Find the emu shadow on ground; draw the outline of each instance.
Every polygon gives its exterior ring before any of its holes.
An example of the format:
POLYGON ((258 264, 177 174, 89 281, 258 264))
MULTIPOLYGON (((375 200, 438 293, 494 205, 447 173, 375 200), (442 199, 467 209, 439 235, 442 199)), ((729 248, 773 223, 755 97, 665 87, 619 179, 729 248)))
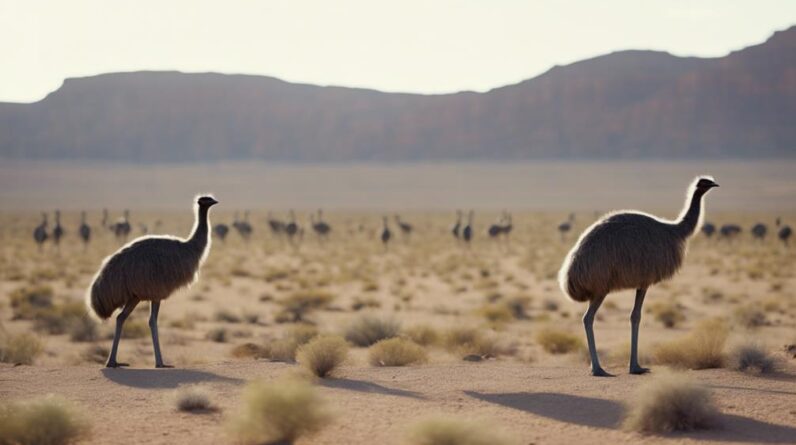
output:
POLYGON ((204 371, 184 369, 143 369, 105 368, 101 372, 105 378, 115 383, 125 386, 146 389, 172 389, 184 384, 190 384, 208 382, 217 382, 238 385, 243 384, 244 380, 236 378, 227 377, 204 371))
POLYGON ((342 378, 340 379, 324 379, 321 384, 327 388, 342 389, 367 393, 376 393, 385 395, 389 395, 421 399, 425 399, 421 394, 411 391, 386 387, 376 383, 360 380, 342 378))
POLYGON ((481 393, 473 391, 464 391, 465 394, 476 399, 523 411, 563 422, 598 428, 612 429, 618 427, 622 419, 623 407, 620 403, 609 400, 555 393, 530 393, 526 392, 514 393, 481 393))

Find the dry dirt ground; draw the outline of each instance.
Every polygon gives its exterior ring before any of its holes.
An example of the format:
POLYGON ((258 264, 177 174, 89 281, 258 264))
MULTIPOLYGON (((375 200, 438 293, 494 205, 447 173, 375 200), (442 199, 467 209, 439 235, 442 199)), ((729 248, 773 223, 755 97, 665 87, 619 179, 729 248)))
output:
MULTIPOLYGON (((585 307, 563 298, 556 281, 557 269, 577 234, 593 221, 594 213, 577 213, 573 232, 562 238, 555 228, 567 214, 538 212, 514 215, 514 229, 509 241, 491 241, 483 232, 498 215, 477 212, 475 241, 469 249, 457 244, 450 233, 451 214, 409 212, 401 217, 415 225, 411 238, 404 238, 390 218, 394 239, 387 250, 380 244, 381 214, 346 212, 326 215, 334 230, 328 242, 320 242, 307 226, 306 214, 298 215, 306 233, 296 247, 268 232, 265 212, 252 213, 253 236, 245 241, 233 229, 225 242, 215 241, 198 283, 162 303, 160 331, 165 360, 177 369, 153 369, 152 346, 146 326, 148 305, 142 304, 130 318, 131 334, 120 343, 119 360, 132 362, 131 369, 103 369, 100 362, 110 343, 111 321, 99 325, 97 338, 74 342, 71 325, 59 329, 51 319, 30 320, 12 307, 11 296, 32 289, 50 289, 55 309, 79 302, 102 258, 121 245, 108 230, 98 227, 99 215, 89 214, 95 237, 85 250, 76 237, 78 214, 66 213, 62 220, 68 232, 59 249, 49 244, 39 253, 30 235, 40 216, 21 212, 0 214, 0 319, 5 336, 34 331, 44 348, 31 365, 0 364, 0 400, 18 400, 55 392, 74 402, 92 419, 91 443, 232 443, 224 426, 228 416, 238 408, 244 383, 299 371, 296 364, 232 355, 234 347, 247 343, 265 347, 297 324, 283 319, 285 304, 298 294, 323 295, 324 302, 301 316, 323 333, 341 333, 363 314, 393 318, 406 332, 423 325, 442 333, 457 325, 477 328, 495 344, 481 362, 462 361, 462 352, 430 344, 427 364, 387 368, 368 365, 366 348, 352 347, 349 361, 329 379, 316 383, 335 415, 332 425, 300 443, 403 443, 408 426, 432 414, 449 414, 503 432, 517 443, 626 443, 689 442, 792 443, 796 441, 796 361, 783 351, 783 345, 796 343, 796 247, 785 248, 771 233, 764 242, 753 241, 747 229, 760 220, 773 229, 775 214, 710 214, 709 221, 741 223, 745 231, 734 240, 694 239, 680 275, 649 290, 641 331, 642 364, 651 364, 654 374, 664 369, 651 354, 656 344, 683 336, 703 320, 719 317, 731 328, 728 345, 753 338, 780 360, 781 371, 765 376, 720 369, 685 371, 710 388, 723 416, 720 430, 652 436, 623 431, 618 424, 637 386, 652 376, 628 376, 626 370, 632 292, 610 295, 595 324, 597 344, 606 368, 619 376, 607 379, 591 378, 583 350, 552 354, 539 343, 537 333, 554 327, 584 339, 580 318, 585 307), (171 397, 178 386, 205 383, 219 412, 198 415, 178 412, 171 397), (521 313, 501 310, 508 301, 524 301, 521 313)), ((140 235, 140 223, 160 233, 187 234, 192 222, 190 213, 148 213, 132 211, 134 236, 140 235)), ((212 222, 232 222, 231 212, 212 212, 212 222)), ((796 221, 793 215, 782 215, 785 221, 796 221)))

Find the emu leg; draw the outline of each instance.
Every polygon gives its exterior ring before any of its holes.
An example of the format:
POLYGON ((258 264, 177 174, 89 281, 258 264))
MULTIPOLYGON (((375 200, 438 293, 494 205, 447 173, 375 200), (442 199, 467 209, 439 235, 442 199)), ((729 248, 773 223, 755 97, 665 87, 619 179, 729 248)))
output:
POLYGON ((149 325, 151 332, 156 363, 155 368, 173 368, 173 366, 164 364, 162 359, 159 342, 157 319, 159 314, 160 302, 152 301, 150 305, 151 310, 150 312, 149 325))
POLYGON ((649 369, 641 367, 638 362, 638 336, 642 312, 642 307, 645 297, 647 289, 637 289, 634 307, 631 314, 631 345, 629 371, 632 374, 643 374, 649 372, 649 369))
POLYGON ((106 363, 106 367, 113 368, 125 366, 129 366, 129 363, 120 363, 116 361, 118 346, 122 333, 123 324, 127 318, 137 305, 139 301, 135 300, 127 303, 119 314, 116 319, 116 324, 112 348, 108 359, 106 363))
POLYGON ((583 317, 583 321, 586 333, 590 356, 591 364, 591 371, 593 376, 604 377, 608 377, 613 376, 608 373, 600 366, 599 359, 597 354, 593 330, 593 324, 595 315, 605 298, 605 295, 595 298, 590 301, 589 307, 583 317))

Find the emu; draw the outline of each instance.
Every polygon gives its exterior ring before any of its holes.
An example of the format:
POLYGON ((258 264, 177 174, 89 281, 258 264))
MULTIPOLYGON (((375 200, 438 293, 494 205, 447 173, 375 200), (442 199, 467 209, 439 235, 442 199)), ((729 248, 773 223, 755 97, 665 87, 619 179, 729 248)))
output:
POLYGON ((318 236, 320 241, 323 241, 327 239, 331 231, 331 226, 323 220, 322 214, 322 210, 318 208, 317 214, 317 218, 310 214, 312 228, 318 236))
POLYGON ((697 177, 689 188, 684 208, 676 221, 663 220, 645 213, 630 211, 608 213, 584 231, 565 259, 559 272, 559 283, 562 291, 574 301, 590 303, 583 319, 591 361, 591 373, 595 376, 610 376, 599 364, 593 331, 594 316, 609 292, 625 289, 636 289, 635 303, 631 316, 631 345, 629 369, 631 374, 642 374, 649 371, 638 364, 638 333, 643 302, 648 288, 652 285, 672 277, 682 265, 688 238, 692 236, 701 223, 703 196, 712 188, 718 186, 711 177, 697 177))
POLYGON ((271 212, 269 210, 267 221, 272 234, 277 236, 284 232, 285 227, 285 223, 273 217, 271 212))
POLYGON ((288 240, 292 245, 294 242, 294 237, 299 234, 300 229, 296 221, 295 212, 291 209, 289 212, 289 222, 285 226, 284 231, 288 238, 288 240))
POLYGON ((210 207, 219 202, 210 196, 201 196, 196 201, 196 220, 190 236, 186 239, 170 236, 146 236, 135 239, 104 260, 86 295, 87 306, 99 319, 108 319, 118 307, 122 309, 117 317, 113 342, 106 366, 112 368, 130 365, 117 362, 117 350, 124 322, 141 301, 150 301, 150 314, 149 323, 154 351, 156 368, 173 367, 164 363, 160 351, 157 320, 161 301, 169 297, 176 290, 191 284, 198 278, 198 270, 209 252, 211 242, 210 237, 208 215, 210 207))
POLYGON ((388 226, 388 217, 384 215, 383 220, 383 228, 380 237, 382 243, 386 252, 388 248, 388 244, 392 236, 392 234, 388 226))
POLYGON ((454 237, 457 241, 460 240, 461 235, 460 231, 462 222, 462 218, 463 214, 461 210, 457 210, 457 218, 455 224, 452 226, 451 231, 454 237))
POLYGON ((35 228, 33 234, 34 240, 38 247, 40 253, 43 249, 43 245, 48 238, 47 228, 48 224, 48 219, 47 214, 43 212, 42 215, 42 220, 40 224, 35 228))
POLYGON ((123 214, 124 216, 111 227, 117 239, 121 241, 126 241, 131 231, 131 225, 129 221, 129 210, 125 209, 123 214))
POLYGON ((792 230, 790 226, 786 225, 783 225, 778 232, 778 238, 784 243, 786 247, 789 245, 789 238, 790 238, 792 234, 792 230))
POLYGON ((61 215, 60 210, 55 210, 55 225, 52 233, 53 241, 55 245, 57 250, 60 250, 60 241, 64 234, 65 233, 60 221, 60 217, 61 215))
POLYGON ((561 236, 562 241, 565 240, 567 233, 570 232, 573 226, 575 217, 575 213, 570 213, 568 217, 567 221, 563 222, 564 223, 559 224, 557 228, 561 236))
POLYGON ((756 223, 751 229, 752 236, 756 239, 760 241, 764 241, 767 234, 767 228, 765 224, 761 223, 756 223))
POLYGON ((91 235, 91 227, 87 224, 86 219, 86 212, 82 210, 81 215, 81 223, 79 229, 79 234, 84 244, 84 250, 86 249, 90 241, 91 235))
POLYGON ((223 242, 225 242, 225 239, 229 231, 229 227, 226 224, 222 223, 218 223, 220 224, 216 224, 213 228, 213 233, 223 242))
POLYGON ((701 230, 704 235, 708 238, 711 238, 716 231, 716 227, 713 223, 707 222, 705 222, 702 227, 701 230))
POLYGON ((741 227, 735 224, 723 224, 719 230, 721 237, 730 240, 742 232, 741 227))
POLYGON ((506 214, 507 213, 503 212, 497 222, 491 224, 487 230, 488 236, 493 239, 497 239, 503 233, 504 227, 506 214))
POLYGON ((468 213, 467 223, 462 230, 462 238, 465 243, 468 248, 472 239, 473 233, 473 217, 474 213, 472 209, 468 213))
POLYGON ((238 221, 236 216, 236 221, 233 225, 243 239, 248 241, 253 231, 253 229, 249 221, 249 210, 245 210, 243 220, 238 221))
POLYGON ((411 235, 413 231, 413 226, 409 223, 402 220, 400 216, 396 214, 394 217, 395 221, 399 228, 404 238, 404 240, 408 240, 411 235))

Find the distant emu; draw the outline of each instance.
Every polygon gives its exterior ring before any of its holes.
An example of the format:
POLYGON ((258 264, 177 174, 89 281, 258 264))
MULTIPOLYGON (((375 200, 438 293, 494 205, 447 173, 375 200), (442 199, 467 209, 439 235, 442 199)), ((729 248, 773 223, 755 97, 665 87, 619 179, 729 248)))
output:
POLYGON ((124 212, 124 216, 111 227, 118 241, 126 241, 131 231, 131 225, 129 221, 129 210, 125 209, 124 212))
POLYGON ((565 240, 566 236, 571 230, 573 227, 575 217, 575 213, 570 213, 568 217, 567 221, 563 222, 564 223, 559 224, 557 228, 560 234, 562 241, 565 240))
POLYGON ((468 213, 467 223, 462 230, 462 239, 466 244, 468 248, 472 239, 473 233, 473 219, 474 213, 472 209, 468 213))
POLYGON ((649 286, 672 277, 681 266, 685 253, 687 241, 700 226, 702 214, 702 198, 711 188, 719 186, 711 177, 697 177, 689 189, 684 208, 677 221, 667 221, 644 213, 631 211, 608 213, 584 231, 565 259, 559 273, 559 281, 562 291, 575 301, 590 303, 583 319, 591 361, 591 371, 593 376, 610 376, 599 364, 593 332, 593 323, 595 315, 608 293, 624 289, 636 289, 635 303, 631 316, 631 345, 629 369, 631 374, 642 374, 649 371, 638 364, 638 335, 644 298, 649 286))
POLYGON ((209 252, 210 240, 208 215, 210 207, 219 202, 210 196, 201 196, 196 201, 196 220, 190 238, 183 239, 172 236, 145 236, 132 241, 104 260, 87 293, 87 305, 100 319, 108 319, 118 307, 122 309, 117 317, 113 343, 106 367, 129 366, 116 361, 116 356, 124 322, 140 301, 150 300, 150 316, 149 321, 155 357, 155 367, 160 368, 172 367, 163 363, 160 350, 157 321, 161 301, 169 297, 175 290, 189 285, 196 280, 199 268, 209 252))
POLYGON ((317 217, 310 215, 312 227, 318 237, 320 241, 325 241, 328 237, 332 229, 330 225, 323 220, 323 213, 321 209, 318 209, 317 213, 317 217))
POLYGON ((220 224, 216 224, 213 228, 213 233, 223 242, 225 242, 225 239, 229 231, 229 229, 228 225, 223 223, 218 223, 220 224))
POLYGON ((272 212, 268 211, 267 221, 270 229, 273 235, 277 236, 284 232, 285 227, 285 223, 273 217, 272 212))
POLYGON ((767 226, 762 223, 756 223, 751 229, 752 236, 756 239, 760 241, 764 241, 767 234, 767 226))
POLYGON ((48 223, 47 213, 42 213, 42 220, 40 224, 34 229, 33 236, 36 243, 40 252, 42 251, 43 245, 46 241, 48 237, 47 229, 48 223))
POLYGON ((702 227, 701 230, 704 235, 708 238, 711 238, 716 231, 716 227, 713 223, 707 222, 705 222, 702 227))
POLYGON ((401 231, 403 237, 406 242, 413 232, 413 228, 412 224, 402 220, 401 216, 396 214, 394 217, 396 223, 401 231))
POLYGON ((786 225, 784 225, 779 229, 778 234, 778 238, 784 243, 786 247, 790 244, 788 244, 790 238, 792 234, 792 230, 790 226, 786 225))
POLYGON ((457 218, 455 223, 451 228, 451 232, 454 237, 457 241, 460 240, 461 235, 460 231, 462 222, 462 212, 461 210, 457 210, 457 218))
POLYGON ((80 237, 84 244, 84 249, 87 248, 91 238, 91 228, 86 221, 86 212, 82 210, 81 215, 81 223, 79 229, 79 233, 80 237))
POLYGON ((384 215, 383 220, 383 228, 381 233, 380 238, 386 252, 390 240, 392 235, 390 230, 388 226, 388 217, 384 215))
POLYGON ((731 240, 742 232, 742 230, 740 226, 736 224, 725 224, 720 227, 719 233, 723 239, 731 240))
POLYGON ((61 215, 60 210, 55 210, 55 224, 52 235, 53 239, 53 243, 55 244, 57 250, 60 250, 60 241, 65 233, 60 221, 60 217, 61 215))

